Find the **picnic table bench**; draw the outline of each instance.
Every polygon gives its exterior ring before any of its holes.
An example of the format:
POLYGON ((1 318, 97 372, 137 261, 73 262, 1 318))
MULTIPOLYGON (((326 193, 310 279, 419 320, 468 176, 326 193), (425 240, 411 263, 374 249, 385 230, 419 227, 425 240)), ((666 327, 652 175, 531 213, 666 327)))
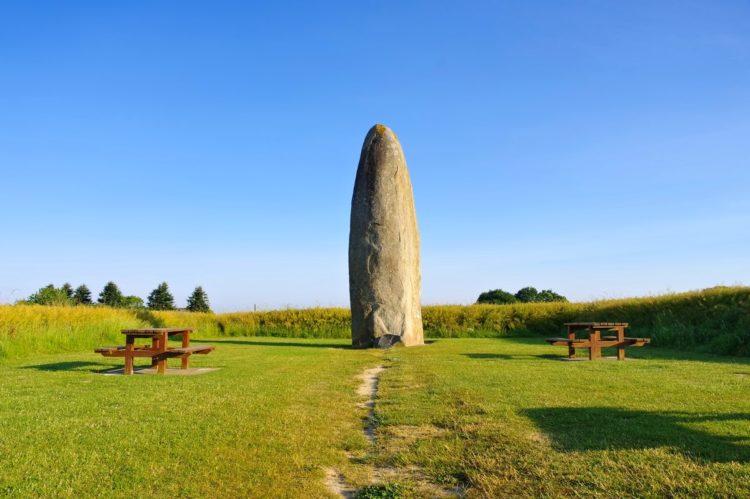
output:
POLYGON ((121 331, 126 337, 125 346, 116 346, 102 347, 95 349, 95 353, 99 353, 106 357, 123 357, 125 362, 124 375, 133 375, 135 358, 151 358, 151 366, 160 374, 165 374, 168 358, 181 358, 181 368, 186 370, 189 366, 189 359, 192 354, 208 354, 216 348, 210 345, 190 346, 190 334, 193 329, 185 328, 150 328, 146 329, 126 329, 121 331), (168 340, 170 336, 181 336, 181 347, 168 347, 168 340), (135 344, 135 338, 142 338, 151 339, 151 345, 143 344, 135 344))
POLYGON ((650 343, 650 338, 644 338, 626 337, 624 331, 629 323, 599 322, 575 322, 564 324, 567 328, 567 337, 561 338, 549 338, 545 340, 553 346, 568 346, 568 358, 575 358, 576 348, 589 348, 589 360, 601 359, 601 348, 617 347, 617 360, 625 360, 625 347, 640 347, 650 343), (588 338, 577 338, 575 333, 580 330, 588 331, 588 338), (600 336, 602 331, 614 331, 615 335, 600 336))

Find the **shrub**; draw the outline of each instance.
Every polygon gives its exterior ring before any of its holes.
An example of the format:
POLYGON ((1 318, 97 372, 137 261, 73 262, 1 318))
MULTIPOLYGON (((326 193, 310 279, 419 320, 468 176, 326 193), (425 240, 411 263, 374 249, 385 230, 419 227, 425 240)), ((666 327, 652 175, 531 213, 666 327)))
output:
POLYGON ((140 309, 144 308, 144 302, 142 298, 135 296, 130 295, 128 296, 124 296, 121 301, 120 306, 121 308, 132 309, 140 309))
POLYGON ((359 490, 356 495, 356 499, 399 499, 404 497, 405 493, 405 488, 401 484, 395 483, 388 484, 384 484, 368 485, 359 490))

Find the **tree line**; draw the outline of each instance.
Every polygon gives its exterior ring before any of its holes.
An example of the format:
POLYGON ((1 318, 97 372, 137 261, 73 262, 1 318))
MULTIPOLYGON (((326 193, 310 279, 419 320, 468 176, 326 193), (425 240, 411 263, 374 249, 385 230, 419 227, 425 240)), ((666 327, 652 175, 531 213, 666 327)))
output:
POLYGON ((491 290, 481 293, 477 299, 477 303, 482 304, 504 304, 517 303, 546 302, 568 302, 567 298, 549 289, 540 291, 533 287, 523 287, 514 294, 500 289, 491 290))
MULTIPOLYGON (((149 295, 146 302, 140 297, 132 295, 124 295, 116 284, 110 280, 98 295, 97 303, 115 308, 139 309, 146 308, 153 310, 175 310, 174 298, 166 282, 159 284, 149 295)), ((90 289, 84 283, 74 289, 71 284, 65 282, 59 289, 52 284, 47 285, 31 295, 25 300, 18 303, 45 305, 94 305, 90 289)), ((211 312, 207 294, 201 286, 197 286, 187 300, 186 310, 196 312, 211 312)))

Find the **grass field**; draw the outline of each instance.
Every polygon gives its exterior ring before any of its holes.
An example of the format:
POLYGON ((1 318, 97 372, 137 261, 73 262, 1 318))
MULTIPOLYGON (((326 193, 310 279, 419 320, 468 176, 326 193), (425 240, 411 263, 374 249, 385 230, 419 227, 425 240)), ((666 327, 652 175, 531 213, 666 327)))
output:
POLYGON ((345 340, 223 337, 210 341, 219 348, 209 356, 195 358, 194 365, 220 367, 219 371, 193 377, 101 376, 97 373, 119 363, 85 352, 36 356, 0 364, 0 496, 118 497, 171 496, 200 497, 325 497, 331 494, 324 481, 328 470, 337 470, 352 487, 386 481, 406 495, 429 495, 431 491, 464 491, 468 497, 527 496, 714 496, 747 497, 750 493, 750 360, 682 353, 650 347, 628 350, 634 360, 626 362, 565 362, 554 359, 564 350, 533 339, 441 339, 423 347, 382 352, 347 349, 345 340), (367 410, 359 406, 358 376, 364 369, 383 364, 386 368, 381 375, 375 410, 376 440, 371 445, 362 432, 367 410))

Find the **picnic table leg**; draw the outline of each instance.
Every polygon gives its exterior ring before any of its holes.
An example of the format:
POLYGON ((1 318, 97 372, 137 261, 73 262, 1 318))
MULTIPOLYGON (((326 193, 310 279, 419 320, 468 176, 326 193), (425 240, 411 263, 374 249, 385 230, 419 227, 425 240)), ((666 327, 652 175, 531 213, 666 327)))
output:
POLYGON ((595 360, 601 358, 600 332, 597 330, 590 330, 589 333, 590 342, 589 357, 590 360, 595 360))
MULTIPOLYGON (((159 352, 166 352, 168 347, 168 335, 166 332, 160 336, 158 346, 159 352)), ((165 374, 167 366, 167 361, 166 356, 162 356, 157 364, 157 374, 165 374)))
MULTIPOLYGON (((152 344, 151 349, 155 351, 158 350, 158 345, 159 345, 157 337, 153 337, 152 340, 152 344)), ((151 368, 157 368, 158 362, 154 357, 152 357, 151 366, 151 368)))
POLYGON ((618 361, 625 360, 625 355, 624 332, 624 326, 617 326, 617 332, 618 348, 617 357, 618 361))
MULTIPOLYGON (((182 335, 182 347, 185 348, 189 347, 190 343, 189 335, 190 333, 189 331, 185 331, 182 335)), ((181 359, 181 368, 186 370, 189 366, 189 360, 190 354, 184 354, 181 359)))
POLYGON ((126 341, 124 361, 125 362, 124 369, 124 375, 132 375, 134 371, 134 359, 133 355, 134 347, 134 340, 135 338, 131 336, 127 336, 126 341))
MULTIPOLYGON (((573 343, 569 343, 568 348, 568 358, 570 359, 574 359, 576 354, 576 352, 575 347, 571 344, 573 343)), ((570 326, 568 326, 568 331, 567 335, 568 339, 573 340, 575 339, 575 330, 570 326)))

